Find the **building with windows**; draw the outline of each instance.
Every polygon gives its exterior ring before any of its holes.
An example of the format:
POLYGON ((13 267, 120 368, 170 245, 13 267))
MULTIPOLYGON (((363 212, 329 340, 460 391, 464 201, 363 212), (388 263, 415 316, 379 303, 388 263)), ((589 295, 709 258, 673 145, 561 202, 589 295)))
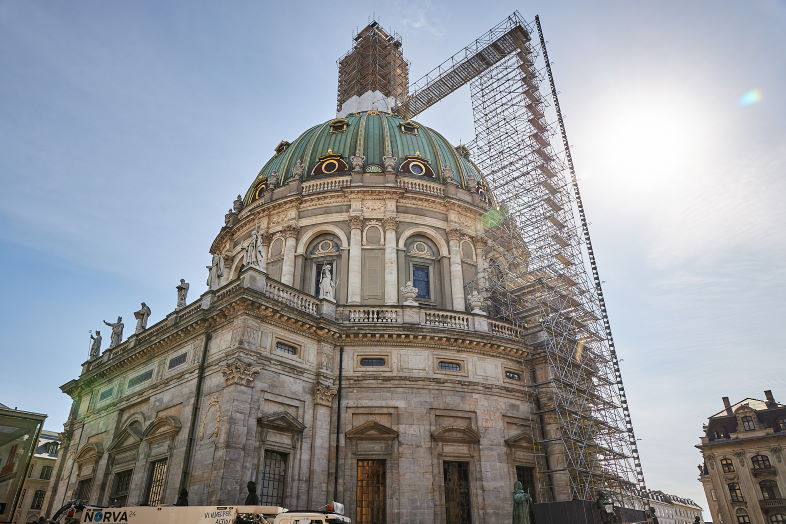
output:
MULTIPOLYGON (((40 466, 48 448, 43 449, 39 436, 42 432, 42 425, 48 415, 23 411, 0 404, 0 523, 23 522, 19 518, 20 514, 23 519, 32 503, 26 495, 25 486, 29 484, 41 487, 39 483, 32 482, 28 475, 33 475, 36 463, 40 466)), ((39 495, 35 502, 38 504, 39 495)), ((32 496, 36 495, 34 489, 32 496)))
MULTIPOLYGON (((206 291, 189 304, 183 295, 165 318, 84 361, 80 376, 61 387, 73 400, 58 464, 54 491, 46 506, 52 511, 73 498, 104 506, 173 504, 184 489, 191 505, 242 504, 253 480, 262 504, 315 509, 333 498, 343 503, 357 524, 390 522, 453 523, 510 521, 512 512, 511 489, 517 479, 541 502, 572 500, 571 482, 552 404, 558 395, 548 388, 550 363, 535 348, 545 344, 538 318, 516 325, 483 302, 485 276, 507 271, 510 247, 487 237, 490 210, 501 216, 486 180, 463 145, 453 145, 437 130, 389 111, 409 82, 400 40, 372 22, 355 37, 353 49, 341 60, 338 116, 315 124, 297 137, 282 140, 242 196, 238 196, 209 249, 212 256, 206 291), (541 471, 556 470, 548 489, 537 490, 543 478, 535 466, 541 460, 541 471), (531 384, 548 390, 537 407, 531 384), (549 443, 535 449, 538 438, 549 443)), ((569 365, 578 369, 587 340, 581 341, 569 365)), ((518 242, 516 264, 526 267, 529 254, 518 242)), ((563 255, 560 268, 574 263, 563 255)), ((515 289, 527 292, 523 280, 515 289)))
POLYGON ((39 516, 43 515, 43 510, 46 494, 48 493, 60 444, 60 437, 58 433, 42 429, 39 436, 37 445, 33 453, 13 520, 13 522, 21 524, 37 520, 39 516))
POLYGON ((704 460, 700 467, 700 480, 703 484, 714 522, 724 524, 786 524, 786 465, 784 461, 784 447, 786 443, 786 405, 775 401, 773 394, 769 390, 765 392, 765 401, 749 397, 732 405, 727 397, 723 397, 724 410, 711 416, 704 428, 705 433, 699 445, 704 460))
POLYGON ((658 524, 695 524, 697 516, 700 520, 698 521, 703 524, 702 511, 701 507, 693 500, 665 493, 661 491, 649 491, 649 497, 650 505, 658 519, 658 524))

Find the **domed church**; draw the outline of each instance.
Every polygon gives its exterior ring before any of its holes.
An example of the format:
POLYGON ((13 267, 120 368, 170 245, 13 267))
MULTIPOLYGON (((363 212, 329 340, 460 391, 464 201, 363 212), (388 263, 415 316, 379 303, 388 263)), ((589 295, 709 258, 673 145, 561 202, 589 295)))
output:
POLYGON ((522 330, 496 317, 482 301, 484 275, 495 263, 496 247, 484 235, 484 217, 496 204, 484 178, 464 146, 450 143, 440 132, 392 111, 407 95, 408 73, 399 38, 373 23, 358 33, 348 54, 339 61, 338 115, 282 142, 232 207, 209 249, 212 256, 205 293, 187 298, 188 284, 181 281, 177 306, 160 321, 149 326, 143 309, 137 312, 137 332, 124 339, 115 322, 109 349, 96 344, 79 377, 61 387, 73 400, 48 512, 77 497, 96 505, 172 505, 187 490, 188 505, 237 505, 253 491, 261 504, 313 509, 338 499, 355 523, 474 523, 511 521, 511 492, 516 479, 536 493, 535 454, 532 435, 533 400, 527 389, 536 372, 524 365, 531 353, 522 330))

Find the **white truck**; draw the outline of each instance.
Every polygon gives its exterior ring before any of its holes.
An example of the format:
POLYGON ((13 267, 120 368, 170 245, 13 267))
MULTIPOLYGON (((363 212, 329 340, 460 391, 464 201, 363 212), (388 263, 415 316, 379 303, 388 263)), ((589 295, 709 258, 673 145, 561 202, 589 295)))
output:
POLYGON ((53 521, 59 524, 96 523, 147 524, 350 524, 351 520, 343 514, 344 509, 343 504, 334 502, 318 510, 310 511, 290 511, 284 508, 273 506, 147 506, 104 508, 85 506, 77 504, 71 505, 65 512, 58 511, 53 521))

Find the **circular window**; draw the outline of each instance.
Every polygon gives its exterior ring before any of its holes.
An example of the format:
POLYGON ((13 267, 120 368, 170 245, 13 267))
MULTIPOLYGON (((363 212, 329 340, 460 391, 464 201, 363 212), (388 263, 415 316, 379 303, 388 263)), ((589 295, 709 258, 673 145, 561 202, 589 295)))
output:
POLYGON ((323 163, 322 167, 322 171, 325 173, 332 173, 336 171, 338 169, 339 165, 337 161, 335 160, 328 160, 323 163))
POLYGON ((422 163, 418 162, 412 162, 409 167, 411 173, 417 175, 421 175, 425 173, 425 167, 422 163))

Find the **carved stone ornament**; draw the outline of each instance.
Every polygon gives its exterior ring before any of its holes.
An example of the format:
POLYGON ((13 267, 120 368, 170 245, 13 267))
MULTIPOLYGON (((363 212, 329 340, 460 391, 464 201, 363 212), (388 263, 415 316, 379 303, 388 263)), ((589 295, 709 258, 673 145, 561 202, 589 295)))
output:
POLYGON ((296 238, 298 234, 299 230, 299 226, 292 224, 285 226, 283 229, 284 234, 286 238, 296 238))
POLYGON ((418 304, 414 299, 417 295, 418 289, 412 285, 412 281, 408 281, 405 285, 400 288, 401 294, 404 299, 403 305, 412 305, 417 306, 418 304))
POLYGON ((294 165, 291 174, 291 178, 295 180, 302 180, 305 169, 305 166, 299 158, 294 165))
POLYGON ((396 170, 397 157, 387 155, 383 156, 383 160, 384 168, 385 172, 395 172, 396 170))
POLYGON ((278 186, 279 180, 279 176, 277 171, 274 171, 269 175, 268 180, 268 188, 272 190, 277 188, 278 186))
POLYGON ((216 438, 220 435, 221 419, 221 407, 219 397, 213 397, 208 404, 206 409, 202 417, 200 424, 199 440, 216 438))
POLYGON ((362 229, 364 221, 362 215, 350 215, 347 219, 351 229, 362 229))
POLYGON ((237 195, 236 199, 233 202, 233 209, 234 213, 238 214, 244 207, 244 204, 241 195, 237 195))
POLYGON ((469 303, 471 307, 471 313, 476 314, 484 315, 486 314, 481 308, 483 302, 483 298, 481 294, 474 290, 467 298, 469 303))
POLYGON ((450 241, 460 241, 464 234, 463 234, 462 230, 461 230, 457 228, 452 228, 447 231, 447 236, 450 241))
POLYGON ((383 226, 386 232, 392 230, 394 231, 398 229, 399 222, 396 216, 388 216, 390 217, 385 217, 382 221, 383 226))
POLYGON ((457 183, 453 176, 455 172, 450 166, 445 166, 442 170, 443 179, 444 179, 446 183, 457 185, 457 183))
POLYGON ((239 384, 247 386, 252 386, 255 377, 259 372, 260 370, 247 363, 238 360, 233 362, 227 362, 222 369, 225 380, 227 386, 235 384, 239 384))
POLYGON ((365 156, 361 155, 350 156, 350 160, 352 164, 354 172, 362 172, 366 158, 365 156))
POLYGON ((333 399, 337 393, 337 388, 317 383, 314 387, 314 399, 317 404, 331 405, 333 399))

